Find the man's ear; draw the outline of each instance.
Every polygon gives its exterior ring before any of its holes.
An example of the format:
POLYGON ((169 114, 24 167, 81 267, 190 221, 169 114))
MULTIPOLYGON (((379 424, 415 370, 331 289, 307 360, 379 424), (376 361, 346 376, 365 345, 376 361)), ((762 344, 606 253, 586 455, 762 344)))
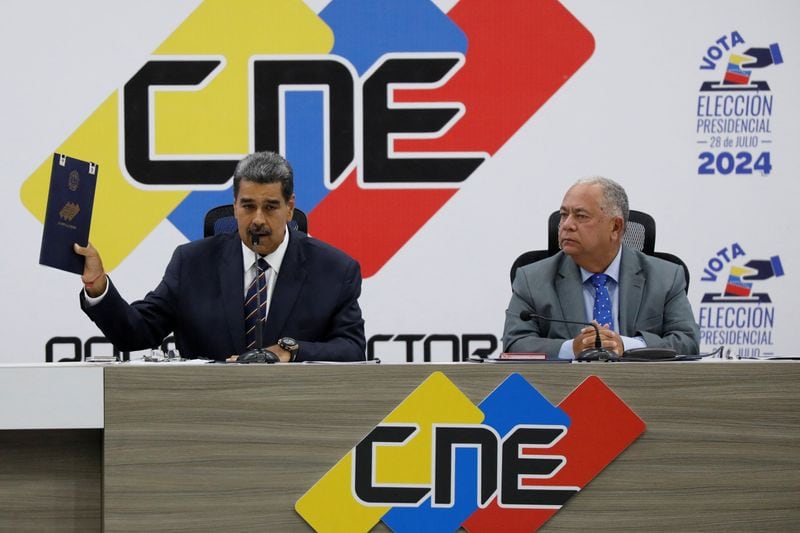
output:
POLYGON ((295 206, 295 196, 296 195, 292 194, 287 203, 287 205, 290 211, 290 219, 293 214, 293 213, 295 206))
POLYGON ((623 218, 620 216, 616 216, 612 218, 612 234, 614 238, 621 241, 624 234, 624 228, 625 224, 623 218))
POLYGON ((233 214, 234 218, 238 221, 238 207, 239 207, 237 202, 238 198, 234 196, 232 205, 233 207, 233 214))

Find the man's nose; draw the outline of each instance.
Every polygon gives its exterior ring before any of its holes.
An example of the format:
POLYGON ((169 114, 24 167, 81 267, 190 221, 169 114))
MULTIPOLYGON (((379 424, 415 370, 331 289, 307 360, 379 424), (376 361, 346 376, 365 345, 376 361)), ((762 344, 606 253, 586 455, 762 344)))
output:
POLYGON ((253 219, 253 223, 257 225, 264 225, 266 221, 266 213, 264 209, 261 208, 257 208, 253 219))

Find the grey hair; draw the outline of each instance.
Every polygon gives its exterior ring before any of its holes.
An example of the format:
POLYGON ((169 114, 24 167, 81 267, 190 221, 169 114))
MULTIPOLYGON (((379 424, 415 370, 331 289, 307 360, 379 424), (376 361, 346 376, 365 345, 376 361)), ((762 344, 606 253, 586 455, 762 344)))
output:
POLYGON ((618 183, 608 178, 597 176, 579 179, 574 185, 600 185, 603 193, 603 199, 601 209, 608 214, 612 216, 621 216, 626 224, 629 216, 629 204, 627 195, 623 187, 618 183))
POLYGON ((264 151, 252 153, 241 159, 234 170, 233 185, 234 198, 238 198, 239 186, 242 180, 263 184, 280 183, 282 196, 288 202, 293 193, 293 169, 287 160, 275 152, 264 151))

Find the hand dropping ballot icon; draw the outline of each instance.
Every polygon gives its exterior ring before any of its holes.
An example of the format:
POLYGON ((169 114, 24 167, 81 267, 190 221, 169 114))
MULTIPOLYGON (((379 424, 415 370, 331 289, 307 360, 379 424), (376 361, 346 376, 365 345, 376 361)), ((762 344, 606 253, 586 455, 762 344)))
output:
POLYGON ((752 293, 753 281, 760 281, 783 276, 784 272, 780 257, 776 255, 767 260, 750 260, 744 266, 731 265, 727 282, 723 294, 707 293, 703 295, 702 303, 770 303, 771 299, 768 293, 752 293))
POLYGON ((770 91, 769 83, 763 80, 751 80, 752 69, 760 69, 783 63, 782 55, 778 44, 774 43, 766 47, 751 47, 741 54, 733 53, 729 56, 728 66, 721 82, 713 81, 703 82, 700 91, 770 91))

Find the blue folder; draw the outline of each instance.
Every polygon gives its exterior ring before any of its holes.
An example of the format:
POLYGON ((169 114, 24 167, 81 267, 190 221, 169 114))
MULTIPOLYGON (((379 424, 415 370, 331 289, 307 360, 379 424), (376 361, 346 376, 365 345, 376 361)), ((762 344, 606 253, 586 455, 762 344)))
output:
POLYGON ((56 153, 53 158, 48 197, 44 223, 39 262, 40 264, 79 274, 83 274, 84 258, 73 251, 73 242, 85 247, 88 242, 98 170, 98 166, 94 163, 80 160, 56 153))

